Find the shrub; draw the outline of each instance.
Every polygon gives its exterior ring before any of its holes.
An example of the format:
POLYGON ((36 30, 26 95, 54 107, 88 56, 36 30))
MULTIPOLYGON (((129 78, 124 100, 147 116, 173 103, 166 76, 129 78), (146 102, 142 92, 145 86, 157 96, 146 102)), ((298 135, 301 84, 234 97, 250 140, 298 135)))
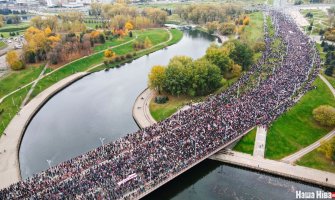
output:
POLYGON ((116 62, 120 62, 121 60, 120 56, 116 56, 115 59, 116 62))
POLYGON ((322 125, 324 126, 333 127, 335 126, 335 108, 331 106, 327 105, 322 105, 317 108, 313 110, 313 118, 322 125))
POLYGON ((127 55, 126 53, 126 58, 129 58, 127 59, 132 58, 132 54, 128 53, 127 55))
POLYGON ((155 103, 162 104, 166 103, 169 99, 168 98, 167 96, 156 96, 155 99, 155 103))
POLYGON ((327 76, 332 76, 333 75, 334 67, 332 66, 330 66, 326 68, 324 72, 327 76))
POLYGON ((104 63, 107 67, 108 65, 108 61, 106 60, 105 59, 104 63))
POLYGON ((121 60, 125 60, 126 58, 126 56, 125 55, 121 55, 120 58, 121 60))
POLYGON ((21 61, 15 61, 10 67, 12 68, 10 69, 16 70, 20 70, 24 68, 24 63, 21 61))

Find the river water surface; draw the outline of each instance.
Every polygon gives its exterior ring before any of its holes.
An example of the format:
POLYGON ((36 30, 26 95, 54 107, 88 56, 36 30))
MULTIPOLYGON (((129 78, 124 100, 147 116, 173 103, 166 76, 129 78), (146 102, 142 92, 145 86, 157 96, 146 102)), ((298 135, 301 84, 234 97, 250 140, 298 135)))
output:
MULTIPOLYGON (((35 116, 30 123, 23 138, 19 154, 21 173, 23 179, 48 168, 47 160, 52 160, 51 165, 55 165, 61 162, 84 153, 101 145, 100 138, 105 138, 104 142, 110 142, 131 132, 135 132, 138 128, 132 117, 132 107, 136 98, 147 86, 147 75, 153 65, 166 65, 171 58, 176 55, 185 55, 198 58, 204 55, 207 48, 214 40, 212 36, 196 31, 187 31, 179 43, 136 60, 119 68, 94 73, 76 82, 60 92, 48 101, 35 116)), ((316 191, 317 188, 290 181, 229 166, 220 164, 214 161, 204 161, 204 162, 165 186, 146 198, 151 199, 253 199, 294 199, 296 189, 316 191)))

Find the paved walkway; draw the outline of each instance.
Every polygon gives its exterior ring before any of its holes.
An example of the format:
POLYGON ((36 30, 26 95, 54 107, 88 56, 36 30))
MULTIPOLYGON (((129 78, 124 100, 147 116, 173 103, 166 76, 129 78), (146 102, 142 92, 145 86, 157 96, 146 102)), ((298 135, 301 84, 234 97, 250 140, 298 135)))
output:
POLYGON ((22 103, 20 107, 21 108, 25 105, 26 105, 30 98, 30 97, 34 90, 36 86, 40 79, 41 80, 43 78, 43 74, 44 74, 49 65, 48 62, 44 67, 39 76, 33 84, 25 98, 22 103))
POLYGON ((328 187, 335 188, 335 173, 326 172, 314 169, 304 167, 300 166, 295 166, 285 163, 277 161, 255 157, 248 154, 241 153, 233 151, 230 152, 220 153, 214 154, 216 155, 211 156, 211 159, 220 161, 244 167, 250 168, 255 170, 269 173, 298 180, 304 181, 310 183, 328 187), (328 181, 325 180, 328 179, 328 181))
POLYGON ((257 157, 264 158, 266 142, 267 131, 266 127, 261 126, 257 126, 257 130, 256 134, 255 143, 254 147, 253 156, 257 157))
POLYGON ((132 112, 133 116, 134 119, 140 128, 143 128, 148 127, 156 123, 155 119, 151 116, 149 108, 149 104, 154 95, 154 92, 148 88, 147 87, 136 99, 133 108, 132 112))
POLYGON ((15 115, 7 127, 4 132, 7 135, 3 135, 0 139, 0 189, 9 186, 9 185, 19 181, 21 179, 18 154, 21 140, 23 136, 25 127, 26 127, 36 111, 47 102, 50 97, 65 87, 77 80, 88 74, 87 72, 80 72, 66 78, 60 81, 48 88, 38 95, 22 108, 19 114, 15 115))
POLYGON ((335 129, 329 133, 325 136, 320 139, 314 143, 303 149, 280 160, 283 162, 287 163, 292 164, 297 160, 307 154, 320 146, 322 141, 326 141, 331 139, 335 134, 335 129))
POLYGON ((331 91, 335 99, 335 89, 333 87, 325 77, 320 74, 319 75, 320 79, 321 78, 331 91))

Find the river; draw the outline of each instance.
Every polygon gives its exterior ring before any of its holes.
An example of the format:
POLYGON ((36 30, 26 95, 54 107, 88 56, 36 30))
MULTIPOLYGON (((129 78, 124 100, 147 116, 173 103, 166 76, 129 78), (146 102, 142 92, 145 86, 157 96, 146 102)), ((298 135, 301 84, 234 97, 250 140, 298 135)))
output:
MULTIPOLYGON (((105 143, 112 141, 138 129, 132 117, 132 107, 136 97, 147 87, 147 75, 153 65, 166 65, 171 58, 176 55, 184 55, 198 58, 204 55, 207 48, 214 40, 212 36, 196 31, 185 31, 184 36, 180 42, 165 49, 140 58, 119 68, 94 73, 81 79, 60 92, 48 101, 33 118, 27 128, 21 144, 19 155, 21 174, 24 179, 48 168, 47 160, 51 160, 51 165, 55 165, 63 161, 84 153, 101 145, 101 140, 105 143)), ((248 171, 237 168, 219 164, 213 161, 206 161, 188 172, 188 176, 184 175, 164 187, 165 189, 159 190, 146 198, 153 199, 161 198, 163 193, 166 199, 228 199, 240 197, 245 200, 251 197, 255 199, 267 199, 273 195, 279 197, 293 197, 292 188, 298 188, 316 190, 316 188, 298 183, 266 175, 248 171), (265 193, 254 187, 266 188, 265 193), (221 174, 217 176, 219 169, 221 174), (250 187, 241 187, 247 185, 250 187)))

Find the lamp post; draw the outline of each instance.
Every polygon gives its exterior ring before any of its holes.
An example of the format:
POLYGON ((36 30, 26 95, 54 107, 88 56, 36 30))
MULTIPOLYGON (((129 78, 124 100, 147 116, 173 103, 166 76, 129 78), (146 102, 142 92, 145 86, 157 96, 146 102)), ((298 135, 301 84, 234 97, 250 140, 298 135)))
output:
POLYGON ((49 168, 51 168, 51 164, 52 160, 46 160, 49 166, 49 168))

